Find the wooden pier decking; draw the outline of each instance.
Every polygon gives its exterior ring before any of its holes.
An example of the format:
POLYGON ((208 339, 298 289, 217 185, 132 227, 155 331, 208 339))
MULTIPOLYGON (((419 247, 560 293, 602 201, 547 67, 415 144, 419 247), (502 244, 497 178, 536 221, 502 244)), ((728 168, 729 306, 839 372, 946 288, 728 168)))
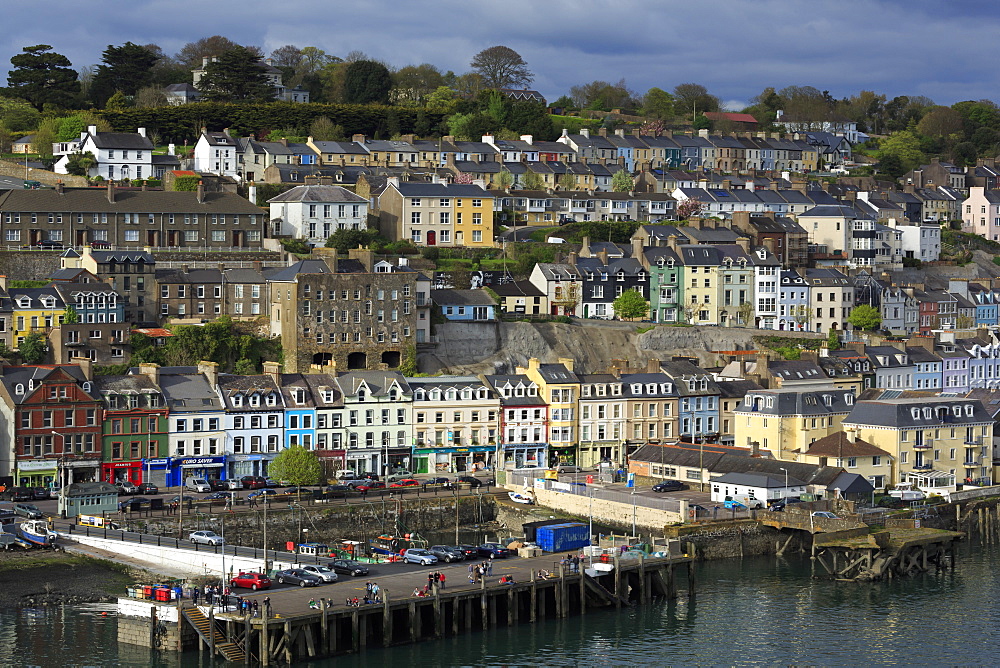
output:
POLYGON ((837 532, 815 537, 813 545, 813 558, 832 576, 838 579, 870 581, 914 574, 927 571, 932 567, 939 569, 955 566, 954 543, 963 537, 964 533, 937 529, 900 526, 872 532, 866 530, 837 532))
POLYGON ((381 603, 351 607, 344 604, 352 589, 364 590, 364 577, 328 587, 257 592, 255 597, 271 596, 272 616, 266 619, 215 611, 210 615, 181 615, 181 624, 198 624, 198 647, 233 661, 239 655, 247 665, 273 666, 316 658, 361 652, 368 646, 388 646, 458 635, 506 624, 510 626, 587 613, 587 609, 617 607, 647 603, 656 598, 676 598, 679 572, 683 569, 689 596, 695 593, 694 559, 688 556, 612 560, 612 571, 596 576, 573 572, 558 563, 560 556, 548 554, 537 558, 496 560, 492 577, 470 585, 463 564, 437 569, 447 573, 447 586, 425 597, 411 597, 413 587, 426 584, 426 574, 436 568, 369 578, 380 583, 381 603), (306 603, 311 597, 320 602, 321 610, 311 610, 306 603), (498 584, 502 575, 514 576, 514 584, 498 584), (551 571, 551 577, 538 579, 539 570, 551 571), (316 595, 340 593, 335 601, 316 595), (200 619, 211 619, 207 627, 200 619))

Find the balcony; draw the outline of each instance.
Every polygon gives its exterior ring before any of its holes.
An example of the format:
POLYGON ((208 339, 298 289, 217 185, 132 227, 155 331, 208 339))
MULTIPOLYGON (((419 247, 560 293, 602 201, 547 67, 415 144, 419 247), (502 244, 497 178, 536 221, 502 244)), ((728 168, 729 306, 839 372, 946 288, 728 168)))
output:
POLYGON ((914 443, 913 447, 916 449, 930 449, 933 445, 933 441, 929 439, 921 443, 914 443))
POLYGON ((967 460, 962 463, 963 467, 968 468, 978 468, 982 463, 978 460, 967 460))
POLYGON ((914 464, 913 469, 916 470, 929 470, 933 469, 933 463, 920 463, 918 464, 914 464))
POLYGON ((971 438, 966 438, 964 442, 965 446, 979 446, 983 445, 983 437, 973 437, 971 438))

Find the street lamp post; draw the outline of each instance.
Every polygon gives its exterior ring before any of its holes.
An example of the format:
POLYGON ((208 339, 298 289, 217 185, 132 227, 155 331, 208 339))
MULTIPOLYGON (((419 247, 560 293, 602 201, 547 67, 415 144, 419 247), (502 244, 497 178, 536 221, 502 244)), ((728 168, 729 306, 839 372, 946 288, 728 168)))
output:
POLYGON ((634 490, 631 494, 632 500, 633 509, 632 528, 632 534, 635 538, 637 529, 636 528, 636 501, 635 494, 634 490))
POLYGON ((589 505, 589 541, 587 554, 589 558, 591 567, 593 564, 593 552, 591 548, 593 544, 593 486, 588 485, 588 494, 590 498, 589 505))
POLYGON ((66 466, 63 463, 66 452, 66 437, 62 434, 53 430, 52 429, 51 434, 58 436, 62 439, 62 446, 57 464, 57 474, 56 478, 61 489, 65 484, 63 479, 66 466))
POLYGON ((785 480, 783 498, 783 502, 787 504, 788 500, 788 472, 787 468, 781 467, 778 469, 784 472, 785 476, 785 480))
POLYGON ((223 516, 219 518, 213 517, 211 522, 219 521, 221 529, 222 545, 222 566, 221 570, 222 574, 222 582, 224 586, 227 580, 225 564, 225 551, 226 547, 225 536, 225 517, 223 516))

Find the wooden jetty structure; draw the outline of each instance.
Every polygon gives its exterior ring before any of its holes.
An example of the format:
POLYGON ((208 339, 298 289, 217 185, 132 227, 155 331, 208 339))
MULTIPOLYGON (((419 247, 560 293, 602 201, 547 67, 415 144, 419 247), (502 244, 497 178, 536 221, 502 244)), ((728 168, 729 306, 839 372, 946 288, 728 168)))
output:
POLYGON ((911 520, 908 525, 895 526, 872 532, 867 527, 851 530, 815 535, 812 556, 832 578, 860 581, 873 581, 917 574, 933 569, 955 568, 955 543, 963 537, 964 533, 930 528, 920 528, 919 523, 911 520))
POLYGON ((179 624, 189 627, 177 637, 190 636, 190 628, 197 634, 197 648, 229 662, 261 666, 289 665, 299 661, 364 652, 366 647, 396 645, 449 637, 504 625, 513 626, 585 614, 588 610, 614 608, 648 603, 657 598, 674 599, 679 593, 678 579, 683 577, 689 596, 694 596, 696 584, 694 558, 688 555, 631 559, 615 558, 601 565, 605 570, 586 569, 581 562, 581 572, 571 572, 569 566, 552 563, 553 555, 518 560, 517 570, 525 575, 512 584, 480 583, 433 589, 429 596, 415 597, 382 588, 380 603, 353 607, 323 599, 319 609, 297 614, 276 614, 268 618, 255 618, 234 614, 181 604, 179 624), (549 577, 537 577, 545 566, 556 568, 549 577))

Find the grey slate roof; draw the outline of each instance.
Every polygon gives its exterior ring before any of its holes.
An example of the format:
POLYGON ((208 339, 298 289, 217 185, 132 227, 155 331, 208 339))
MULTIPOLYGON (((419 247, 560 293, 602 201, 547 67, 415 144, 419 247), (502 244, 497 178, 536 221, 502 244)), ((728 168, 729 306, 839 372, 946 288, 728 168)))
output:
POLYGON ((798 415, 824 415, 834 413, 848 413, 852 410, 854 396, 851 390, 830 388, 821 390, 769 389, 755 390, 747 394, 735 411, 742 412, 758 412, 764 414, 781 416, 798 415), (770 408, 767 404, 768 398, 772 399, 770 408))
POLYGON ((114 190, 114 203, 109 202, 106 189, 101 188, 67 189, 61 194, 53 189, 21 190, 7 191, 0 199, 0 211, 23 212, 68 212, 82 213, 105 212, 134 213, 189 213, 262 214, 263 210, 238 195, 231 193, 205 193, 202 202, 198 202, 196 192, 114 190))
POLYGON ((493 306, 497 304, 492 297, 485 290, 479 289, 474 290, 444 289, 430 291, 430 298, 438 305, 448 305, 493 306))
POLYGON ((925 428, 936 427, 946 424, 961 424, 992 423, 992 419, 979 400, 960 398, 928 397, 873 401, 860 401, 844 420, 845 424, 902 428, 924 427, 925 428), (961 415, 954 416, 954 407, 959 407, 961 415), (929 418, 925 413, 924 408, 930 409, 929 418), (971 409, 971 417, 966 413, 971 409))
POLYGON ((358 203, 367 202, 367 200, 340 186, 326 185, 301 185, 293 188, 268 200, 268 203, 288 202, 325 203, 358 203))
POLYGON ((411 390, 406 379, 399 372, 383 371, 352 371, 338 375, 338 382, 345 396, 355 396, 363 383, 368 387, 371 396, 386 396, 394 383, 399 386, 400 390, 403 394, 410 394, 411 390))

